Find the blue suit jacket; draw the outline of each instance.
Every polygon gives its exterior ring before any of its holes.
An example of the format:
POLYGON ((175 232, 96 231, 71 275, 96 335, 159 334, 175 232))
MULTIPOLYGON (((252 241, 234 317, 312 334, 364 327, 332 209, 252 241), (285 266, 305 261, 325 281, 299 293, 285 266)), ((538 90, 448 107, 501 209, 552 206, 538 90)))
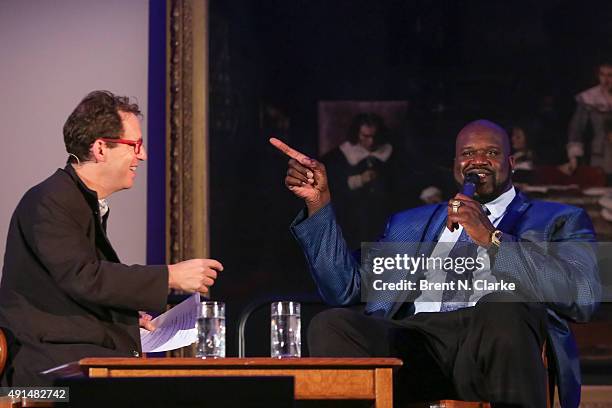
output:
MULTIPOLYGON (((582 209, 558 203, 531 200, 519 191, 497 229, 504 232, 503 241, 523 242, 527 245, 502 245, 496 254, 492 269, 494 275, 508 281, 517 282, 520 287, 533 290, 531 295, 546 302, 549 319, 549 342, 554 355, 561 403, 563 407, 577 407, 580 400, 580 369, 576 345, 566 320, 587 321, 596 308, 601 295, 601 288, 595 254, 587 248, 566 243, 581 242, 595 242, 595 236, 590 218, 582 209), (561 250, 547 247, 549 243, 567 246, 561 250)), ((302 247, 322 298, 330 305, 347 306, 361 302, 361 281, 359 258, 348 249, 339 226, 336 222, 332 206, 328 205, 307 218, 303 211, 291 226, 292 232, 302 247)), ((446 203, 420 207, 395 214, 389 220, 384 234, 380 239, 384 242, 412 242, 435 243, 446 224, 447 208, 446 203)), ((390 312, 391 317, 401 307, 399 303, 390 312)), ((434 245, 428 245, 430 252, 434 245)))

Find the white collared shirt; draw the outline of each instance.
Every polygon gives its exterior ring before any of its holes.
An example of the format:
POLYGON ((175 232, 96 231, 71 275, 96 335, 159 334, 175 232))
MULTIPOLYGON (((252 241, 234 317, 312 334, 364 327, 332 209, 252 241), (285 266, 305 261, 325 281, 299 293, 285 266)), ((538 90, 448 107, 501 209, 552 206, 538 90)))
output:
MULTIPOLYGON (((515 187, 509 189, 494 200, 483 205, 488 209, 490 213, 488 217, 493 226, 497 227, 506 213, 509 205, 516 195, 515 187)), ((432 258, 436 257, 445 258, 449 255, 454 243, 458 240, 463 230, 462 225, 458 228, 451 232, 448 228, 444 228, 438 240, 438 243, 430 256, 432 258)), ((423 291, 419 297, 415 300, 415 313, 424 312, 440 312, 442 291, 423 291)), ((497 280, 492 274, 490 268, 490 260, 487 252, 485 248, 479 246, 477 250, 477 257, 482 258, 484 267, 474 271, 473 280, 485 280, 496 284, 497 280)), ((426 270, 424 273, 427 281, 444 283, 446 279, 446 273, 442 270, 426 270)), ((482 290, 474 290, 470 297, 468 306, 474 306, 479 299, 492 291, 482 290)))
POLYGON ((98 200, 99 208, 100 219, 104 219, 102 218, 108 213, 109 209, 108 203, 106 199, 100 199, 98 200))

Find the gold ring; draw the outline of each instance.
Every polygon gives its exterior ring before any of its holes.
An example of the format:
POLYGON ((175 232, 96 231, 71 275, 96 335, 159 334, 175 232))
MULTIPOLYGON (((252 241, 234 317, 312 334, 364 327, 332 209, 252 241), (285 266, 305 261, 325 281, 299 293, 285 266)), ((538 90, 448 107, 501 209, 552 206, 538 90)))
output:
POLYGON ((460 206, 462 205, 462 202, 458 200, 453 200, 449 203, 451 204, 453 214, 457 214, 460 206))

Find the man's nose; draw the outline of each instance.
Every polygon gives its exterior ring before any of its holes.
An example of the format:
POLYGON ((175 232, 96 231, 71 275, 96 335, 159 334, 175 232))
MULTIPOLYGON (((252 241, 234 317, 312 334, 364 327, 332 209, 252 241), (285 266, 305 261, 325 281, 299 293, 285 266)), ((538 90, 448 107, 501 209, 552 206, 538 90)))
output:
POLYGON ((141 146, 140 151, 137 155, 137 159, 143 161, 147 160, 147 155, 146 150, 144 146, 141 146))
POLYGON ((489 157, 487 156, 487 152, 483 151, 478 151, 474 153, 474 155, 471 160, 472 164, 476 163, 477 164, 481 163, 488 164, 489 162, 489 157))

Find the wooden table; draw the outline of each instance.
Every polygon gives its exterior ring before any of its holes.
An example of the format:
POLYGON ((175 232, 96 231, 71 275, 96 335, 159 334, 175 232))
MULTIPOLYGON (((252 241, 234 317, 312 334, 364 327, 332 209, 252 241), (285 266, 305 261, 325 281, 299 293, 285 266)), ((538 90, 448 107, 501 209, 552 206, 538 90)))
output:
POLYGON ((193 358, 88 358, 55 369, 55 374, 69 376, 81 373, 90 377, 160 377, 207 376, 292 376, 295 380, 295 400, 339 400, 343 399, 374 400, 376 408, 390 408, 393 404, 393 387, 392 374, 394 368, 399 368, 402 364, 401 360, 390 358, 298 358, 292 359, 246 358, 203 359, 193 358))

